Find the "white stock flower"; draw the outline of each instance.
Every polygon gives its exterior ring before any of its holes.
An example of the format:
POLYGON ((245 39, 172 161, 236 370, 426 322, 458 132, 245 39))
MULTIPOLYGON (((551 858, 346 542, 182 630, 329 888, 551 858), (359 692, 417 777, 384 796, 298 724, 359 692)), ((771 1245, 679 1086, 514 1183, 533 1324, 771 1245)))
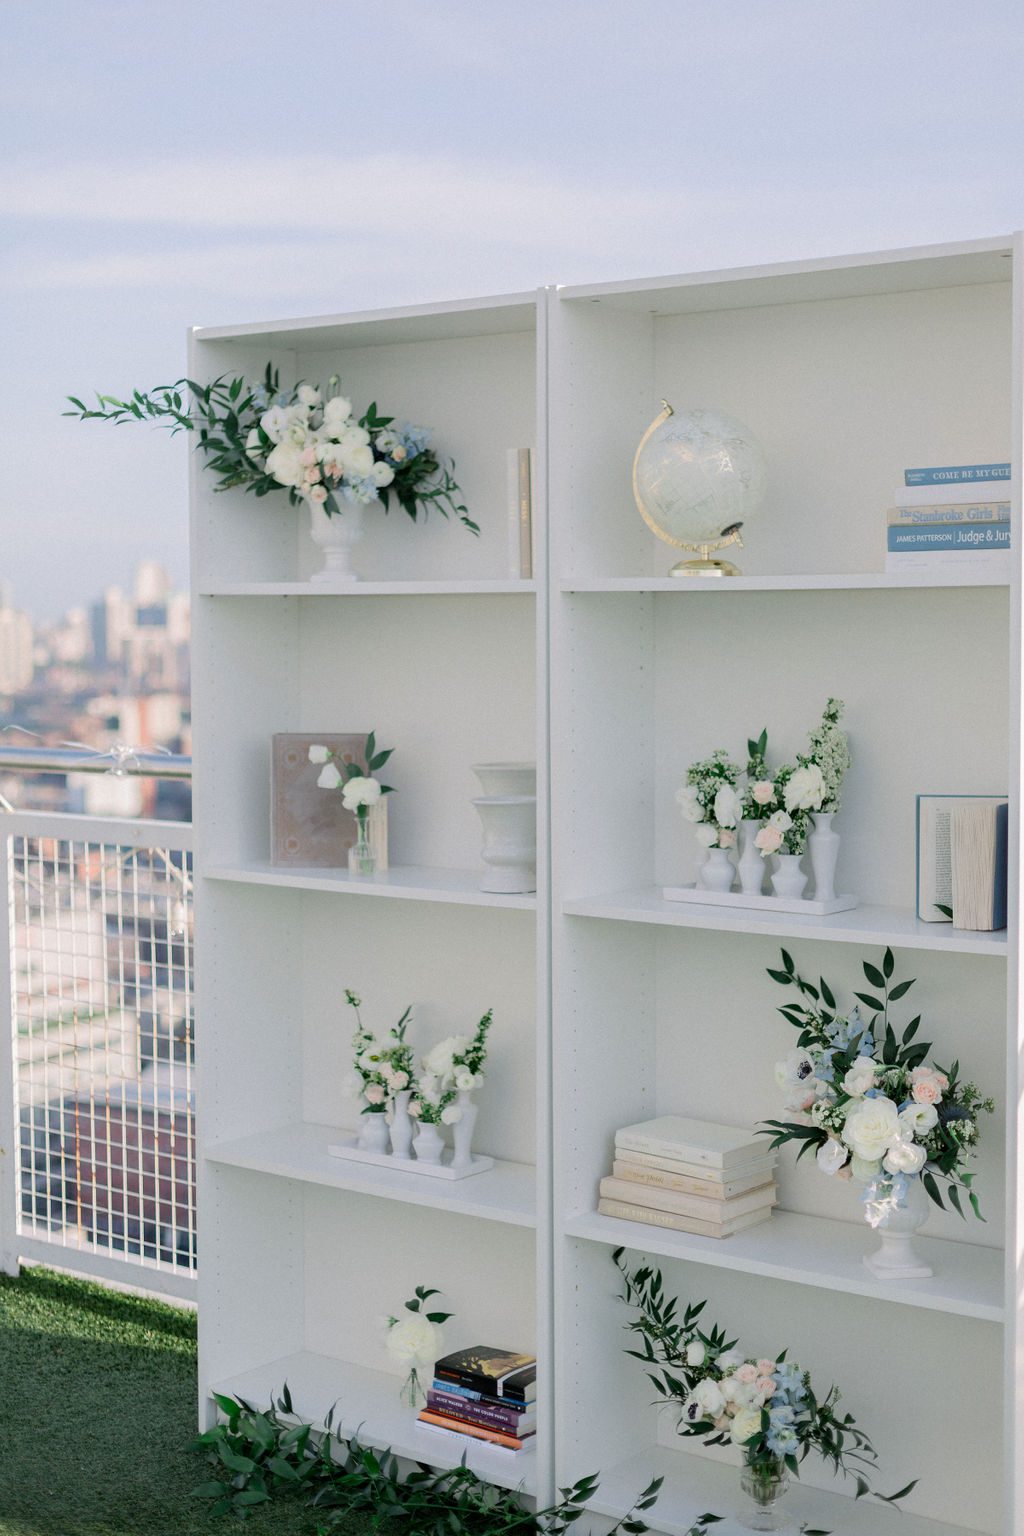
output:
POLYGON ((842 1088, 851 1097, 863 1097, 875 1084, 875 1079, 878 1068, 877 1063, 870 1057, 858 1057, 842 1079, 842 1088))
POLYGON ((327 762, 318 776, 317 783, 319 787, 331 790, 336 789, 342 781, 342 776, 333 762, 327 762))
POLYGON ((386 1341, 388 1353, 396 1360, 407 1366, 432 1366, 440 1353, 441 1336, 437 1327, 424 1316, 410 1313, 389 1328, 386 1341))
POLYGON ((812 811, 819 809, 825 796, 826 788, 821 770, 816 763, 797 768, 792 774, 785 787, 785 806, 790 811, 795 809, 812 811))
POLYGON ((900 1138, 892 1142, 883 1160, 883 1166, 890 1173, 918 1174, 927 1160, 927 1153, 923 1146, 913 1141, 900 1138))
POLYGON ((695 828, 695 838, 700 846, 709 849, 718 843, 718 832, 714 826, 704 823, 695 828))
POLYGON ((735 1444, 743 1444, 761 1431, 761 1408, 752 1406, 748 1406, 741 1409, 733 1419, 730 1428, 730 1437, 735 1444))
POLYGON ((865 1098, 856 1103, 847 1115, 842 1132, 843 1140, 857 1156, 869 1161, 875 1161, 883 1157, 893 1142, 898 1139, 900 1129, 897 1104, 882 1095, 874 1098, 865 1098))
POLYGON ((374 805, 381 797, 381 786, 375 779, 363 777, 351 777, 343 785, 343 802, 346 809, 354 810, 358 807, 374 805))
POLYGON ((741 799, 734 787, 728 784, 723 784, 716 794, 714 804, 714 818, 720 827, 729 828, 734 828, 742 813, 742 804, 741 799))
POLYGON ((831 1138, 819 1148, 816 1157, 817 1165, 822 1172, 830 1176, 835 1175, 844 1165, 848 1158, 848 1150, 838 1141, 831 1138))
POLYGON ((684 785, 676 793, 675 797, 684 819, 692 823, 701 823, 704 819, 704 810, 700 803, 696 787, 689 785, 684 785))
POLYGON ((911 1136, 924 1137, 934 1128, 938 1120, 938 1113, 934 1105, 929 1103, 921 1104, 912 1102, 899 1114, 900 1123, 911 1136))
POLYGON ((309 747, 308 756, 308 760, 311 764, 318 765, 325 764, 329 759, 329 751, 325 746, 318 744, 313 744, 309 747))

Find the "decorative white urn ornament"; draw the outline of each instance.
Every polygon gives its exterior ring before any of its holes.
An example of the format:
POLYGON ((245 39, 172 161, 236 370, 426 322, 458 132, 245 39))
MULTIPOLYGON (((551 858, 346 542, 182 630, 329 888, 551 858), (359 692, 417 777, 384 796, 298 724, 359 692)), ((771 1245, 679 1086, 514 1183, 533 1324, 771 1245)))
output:
POLYGON ((361 579, 351 567, 352 551, 361 539, 364 529, 364 518, 367 505, 379 507, 379 501, 366 504, 338 496, 341 507, 340 512, 329 516, 320 504, 310 503, 312 540, 324 556, 324 565, 310 577, 311 583, 321 585, 348 585, 361 579))

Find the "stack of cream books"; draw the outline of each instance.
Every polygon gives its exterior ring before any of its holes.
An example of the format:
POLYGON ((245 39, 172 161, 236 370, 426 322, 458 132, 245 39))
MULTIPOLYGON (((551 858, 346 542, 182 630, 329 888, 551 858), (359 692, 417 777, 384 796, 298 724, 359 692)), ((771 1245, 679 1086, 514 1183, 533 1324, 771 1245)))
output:
POLYGON ((601 1179, 598 1210, 601 1214, 710 1237, 723 1238, 768 1219, 776 1202, 775 1155, 749 1129, 715 1124, 677 1116, 665 1116, 622 1128, 617 1132, 612 1176, 601 1179))

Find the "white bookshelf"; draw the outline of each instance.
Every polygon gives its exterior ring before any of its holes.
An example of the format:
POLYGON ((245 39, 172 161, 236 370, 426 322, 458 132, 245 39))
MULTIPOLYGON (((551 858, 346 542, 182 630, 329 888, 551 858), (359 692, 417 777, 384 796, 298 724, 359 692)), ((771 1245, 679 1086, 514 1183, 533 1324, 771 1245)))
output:
POLYGON ((681 1536, 697 1513, 737 1508, 738 1474, 659 1418, 639 1363, 628 1359, 612 1249, 654 1256, 670 1284, 756 1348, 782 1348, 843 1389, 844 1401, 880 1447, 884 1489, 921 1478, 902 1515, 849 1499, 819 1466, 805 1462, 792 1516, 842 1532, 1010 1536, 1024 1516, 1024 1453, 1015 1420, 1021 1355, 1017 1185, 1020 584, 980 573, 884 575, 880 521, 905 465, 1021 458, 1021 244, 1015 239, 193 333, 192 366, 199 378, 276 359, 288 379, 341 373, 347 391, 435 428, 483 531, 480 541, 437 518, 418 528, 392 512, 357 552, 366 581, 349 593, 314 592, 302 515, 193 481, 200 1006, 203 1023, 201 1401, 215 1388, 264 1399, 287 1378, 300 1411, 320 1423, 334 1399, 367 1441, 440 1466, 458 1459, 444 1439, 429 1444, 402 1407, 374 1320, 421 1283, 441 1285, 457 1316, 445 1340, 535 1346, 541 1361, 541 1426, 534 1452, 514 1465, 471 1446, 476 1471, 541 1496, 599 1470, 594 1527, 622 1513, 655 1471, 667 1477, 654 1528, 681 1536), (939 1059, 954 1057, 998 1099, 977 1166, 986 1224, 933 1214, 924 1235, 936 1276, 896 1289, 868 1273, 858 1195, 780 1154, 780 1207, 772 1221, 720 1243, 597 1216, 596 1193, 618 1125, 668 1111, 749 1124, 780 1111, 772 1063, 794 1043, 767 976, 783 941, 804 971, 852 990, 862 962, 890 944, 939 1059), (672 799, 688 762, 721 744, 736 752, 766 724, 779 754, 794 751, 830 693, 844 699, 855 758, 846 789, 839 884, 862 904, 827 919, 667 902, 661 888, 693 879, 694 849, 672 799), (342 1091, 350 1032, 340 1003, 351 985, 377 1020, 414 1001, 427 1042, 495 1006, 494 1050, 477 1135, 495 1169, 453 1186, 328 1157, 325 1142, 356 1113, 342 1091), (767 450, 770 488, 732 581, 689 583, 667 577, 674 553, 651 536, 631 503, 631 455, 664 395, 678 408, 711 403, 744 420, 767 450), (390 872, 370 880, 268 864, 268 740, 273 731, 373 728, 394 753, 390 872), (1010 791, 1011 928, 993 936, 920 923, 914 914, 914 794, 1010 791), (474 761, 537 756, 541 858, 536 898, 479 893, 474 761), (526 443, 537 452, 535 580, 505 576, 505 448, 526 443))

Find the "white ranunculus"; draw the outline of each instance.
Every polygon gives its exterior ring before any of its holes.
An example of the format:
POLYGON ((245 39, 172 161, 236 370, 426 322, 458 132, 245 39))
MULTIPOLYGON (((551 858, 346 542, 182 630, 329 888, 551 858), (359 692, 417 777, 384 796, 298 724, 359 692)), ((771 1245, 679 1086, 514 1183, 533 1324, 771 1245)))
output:
POLYGON ((715 827, 706 823, 697 826, 695 830, 695 838, 700 846, 709 849, 718 843, 718 833, 715 827))
POLYGON ((441 1120, 443 1124, 450 1125, 457 1123, 461 1120, 463 1112, 461 1107, 455 1104, 450 1104, 443 1109, 441 1113, 441 1120))
POLYGON ((696 788, 690 785, 684 785, 676 793, 676 800, 680 807, 681 813, 685 820, 692 823, 701 823, 704 819, 704 810, 699 800, 696 788))
POLYGON ((870 1161, 882 1158, 899 1135, 900 1128, 898 1107, 893 1101, 883 1096, 865 1098, 856 1103, 847 1115, 842 1132, 844 1141, 856 1155, 870 1161))
POLYGON ((325 424, 329 423, 333 431, 340 430, 352 414, 352 406, 350 400, 339 395, 328 399, 324 405, 324 416, 325 424))
POLYGON ((333 762, 327 762, 318 777, 317 782, 319 787, 327 789, 336 789, 342 781, 342 776, 333 762))
POLYGON ((918 1137, 924 1137, 934 1128, 938 1120, 938 1112, 933 1104, 920 1104, 912 1102, 901 1112, 899 1117, 901 1124, 909 1134, 918 1137))
POLYGON ((837 1140, 830 1138, 823 1146, 819 1147, 816 1157, 817 1165, 822 1172, 830 1176, 835 1175, 845 1164, 848 1158, 848 1150, 837 1140))
POLYGON ((371 476, 378 488, 383 488, 392 483, 394 479, 394 469, 384 461, 374 461, 371 476))
POLYGON ((308 755, 308 759, 311 764, 317 765, 321 765, 325 763, 329 760, 329 751, 325 746, 318 744, 314 744, 309 747, 308 755))
POLYGON ((753 1406, 746 1406, 733 1418, 730 1428, 730 1437, 735 1444, 743 1444, 759 1433, 761 1426, 761 1409, 753 1406))
POLYGON ((266 469, 279 484, 297 486, 303 483, 305 466, 303 465, 300 446, 288 441, 280 441, 271 451, 266 460, 266 469))
POLYGON ((343 463, 346 474, 355 479, 360 479, 371 475, 374 462, 372 449, 368 446, 348 448, 341 444, 343 451, 343 463))
POLYGON ((740 797, 734 787, 728 784, 723 784, 716 793, 714 804, 714 818, 721 827, 730 828, 735 827, 742 814, 742 803, 740 797))
POLYGON ((297 393, 298 403, 311 409, 321 404, 321 396, 319 390, 312 386, 304 384, 299 386, 297 393))
POLYGON ((875 1086, 875 1080, 878 1068, 874 1060, 868 1057, 858 1057, 842 1079, 843 1090, 852 1097, 862 1097, 870 1089, 875 1086))
POLYGON ((387 1352, 396 1360, 407 1366, 432 1366, 440 1353, 441 1335, 437 1327, 421 1314, 410 1314, 398 1320, 387 1332, 387 1352))
POLYGON ((789 831, 793 825, 792 819, 785 810, 780 810, 773 813, 768 819, 767 825, 774 828, 781 833, 785 833, 789 831))
POLYGON ((381 786, 375 779, 364 777, 351 777, 343 785, 343 802, 346 809, 351 810, 364 806, 371 806, 381 799, 381 786))
POLYGON ((926 1149, 918 1143, 900 1138, 893 1141, 883 1160, 883 1167, 890 1173, 918 1174, 927 1160, 926 1149))
POLYGON ((346 429, 340 440, 343 447, 347 450, 356 449, 369 446, 371 442, 370 434, 366 429, 357 425, 352 425, 346 429))
POLYGON ((691 1367, 698 1367, 704 1364, 706 1356, 706 1346, 699 1340, 693 1340, 686 1346, 685 1355, 686 1364, 691 1367))
POLYGON ((785 803, 787 810, 815 810, 819 809, 825 796, 826 788, 821 769, 814 763, 796 769, 790 777, 785 787, 785 803))

